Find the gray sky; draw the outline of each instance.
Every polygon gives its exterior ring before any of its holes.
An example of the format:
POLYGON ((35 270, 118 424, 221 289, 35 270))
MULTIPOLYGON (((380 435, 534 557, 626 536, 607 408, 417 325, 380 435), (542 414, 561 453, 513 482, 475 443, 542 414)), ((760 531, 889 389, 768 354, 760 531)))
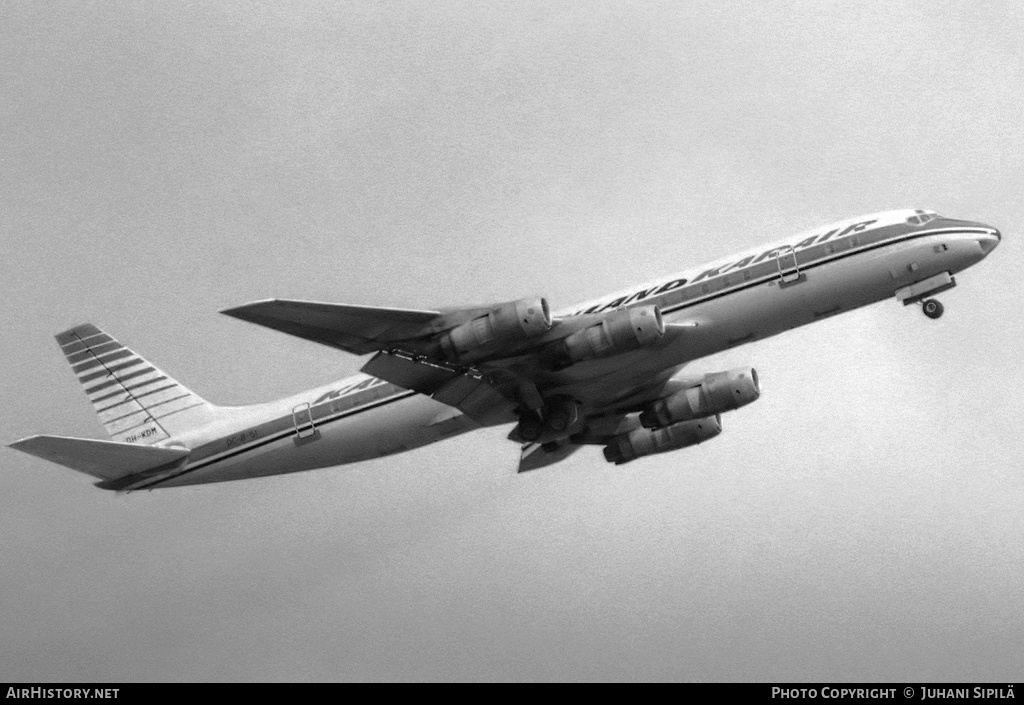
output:
POLYGON ((1024 14, 1019 3, 596 3, 62 3, 7 1, 0 10, 0 355, 0 426, 4 442, 41 432, 101 438, 103 431, 51 336, 85 320, 101 326, 215 403, 264 401, 356 372, 362 360, 218 315, 217 309, 271 296, 428 308, 545 295, 557 308, 843 217, 896 207, 921 207, 997 225, 1006 239, 989 259, 960 276, 939 322, 891 300, 698 363, 694 371, 754 364, 762 376, 760 402, 724 417, 725 432, 711 443, 615 468, 591 449, 547 470, 516 478, 517 448, 494 428, 380 461, 283 477, 123 496, 93 489, 87 477, 8 450, 0 450, 0 677, 9 680, 666 679, 1019 680, 1024 642, 1024 515, 1019 286, 1024 184, 1024 14))

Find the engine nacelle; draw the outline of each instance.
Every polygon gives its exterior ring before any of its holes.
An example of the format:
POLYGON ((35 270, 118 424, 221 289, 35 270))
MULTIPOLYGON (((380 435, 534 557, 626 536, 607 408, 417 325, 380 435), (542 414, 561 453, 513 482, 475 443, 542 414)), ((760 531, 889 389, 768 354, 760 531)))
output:
POLYGON ((543 298, 532 298, 514 301, 499 305, 484 315, 459 325, 441 336, 439 340, 442 352, 449 360, 458 361, 470 353, 505 343, 516 342, 539 336, 551 328, 553 321, 547 301, 543 298))
POLYGON ((657 401, 647 406, 640 416, 640 423, 647 428, 657 428, 680 422, 693 420, 735 409, 759 399, 760 391, 756 370, 752 368, 743 368, 706 375, 700 384, 680 391, 671 396, 657 401))
POLYGON ((573 333, 562 341, 560 353, 563 360, 570 363, 588 359, 598 358, 641 348, 658 340, 664 335, 665 327, 660 309, 656 306, 645 306, 617 310, 610 313, 599 323, 573 333))
POLYGON ((640 457, 679 449, 698 444, 718 435, 722 430, 720 414, 696 420, 678 423, 663 428, 653 429, 640 428, 616 438, 603 450, 606 461, 619 465, 640 457))

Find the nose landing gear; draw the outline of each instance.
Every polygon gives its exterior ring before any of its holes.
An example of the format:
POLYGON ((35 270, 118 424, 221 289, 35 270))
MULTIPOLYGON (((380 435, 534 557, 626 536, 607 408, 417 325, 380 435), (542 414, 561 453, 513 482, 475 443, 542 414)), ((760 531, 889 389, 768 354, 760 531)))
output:
POLYGON ((895 294, 897 300, 906 305, 921 303, 924 314, 931 319, 938 319, 943 313, 943 305, 932 297, 956 286, 955 278, 948 272, 942 272, 936 275, 897 290, 895 294))
POLYGON ((922 302, 922 309, 924 314, 931 319, 937 319, 942 316, 944 309, 942 303, 935 299, 928 299, 922 302))

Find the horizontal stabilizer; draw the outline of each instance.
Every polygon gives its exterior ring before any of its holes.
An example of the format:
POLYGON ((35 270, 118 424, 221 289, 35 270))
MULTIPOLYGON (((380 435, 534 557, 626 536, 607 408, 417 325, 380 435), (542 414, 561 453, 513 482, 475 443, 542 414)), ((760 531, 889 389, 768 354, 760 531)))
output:
POLYGON ((373 307, 279 299, 267 299, 223 310, 224 314, 302 338, 360 355, 387 348, 389 344, 430 334, 437 331, 430 324, 438 322, 444 315, 438 311, 373 307))
POLYGON ((102 480, 115 480, 143 472, 177 465, 190 454, 185 448, 168 448, 100 440, 44 435, 36 435, 11 443, 10 447, 81 472, 91 475, 102 480))

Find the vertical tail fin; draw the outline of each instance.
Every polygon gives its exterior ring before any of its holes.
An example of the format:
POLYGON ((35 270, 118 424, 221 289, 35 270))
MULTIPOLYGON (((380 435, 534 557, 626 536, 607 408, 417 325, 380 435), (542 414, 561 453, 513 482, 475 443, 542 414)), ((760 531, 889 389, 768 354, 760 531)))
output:
POLYGON ((102 423, 113 441, 131 443, 154 444, 205 424, 213 419, 215 407, 92 324, 83 324, 56 335, 56 339, 82 385, 102 423))

